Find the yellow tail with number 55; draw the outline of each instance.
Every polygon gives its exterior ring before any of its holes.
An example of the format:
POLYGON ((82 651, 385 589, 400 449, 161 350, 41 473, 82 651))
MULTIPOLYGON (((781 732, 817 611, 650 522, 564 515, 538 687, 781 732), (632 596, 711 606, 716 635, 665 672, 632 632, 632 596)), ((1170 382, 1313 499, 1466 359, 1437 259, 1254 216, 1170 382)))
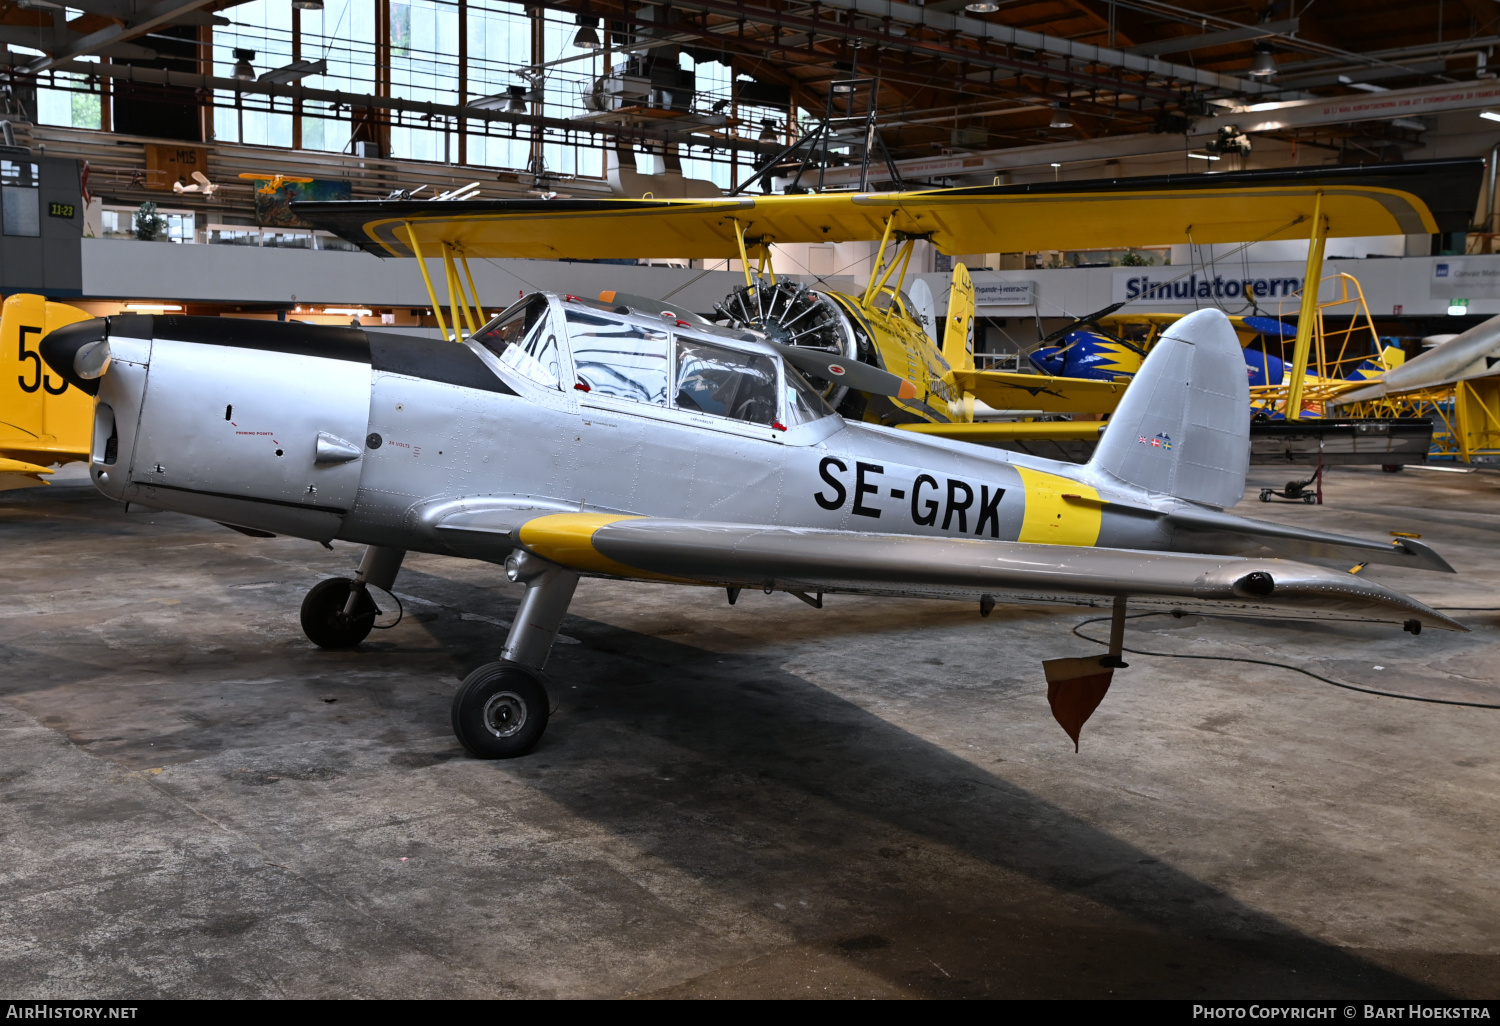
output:
POLYGON ((92 317, 82 310, 32 294, 15 294, 5 299, 0 314, 0 490, 29 487, 47 483, 42 475, 51 474, 50 465, 88 459, 93 418, 93 399, 54 375, 43 363, 38 353, 38 342, 52 330, 92 317))

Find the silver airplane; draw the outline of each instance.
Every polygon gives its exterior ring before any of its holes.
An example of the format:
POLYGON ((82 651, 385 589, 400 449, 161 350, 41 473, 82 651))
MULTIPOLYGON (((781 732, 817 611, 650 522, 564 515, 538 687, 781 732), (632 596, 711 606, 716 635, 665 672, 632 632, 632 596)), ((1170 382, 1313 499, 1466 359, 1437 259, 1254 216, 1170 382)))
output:
POLYGON ((1120 666, 1126 602, 1280 617, 1362 620, 1466 630, 1448 616, 1357 574, 1288 559, 1382 563, 1453 572, 1438 554, 1414 539, 1371 541, 1250 520, 1223 512, 1242 498, 1248 458, 1249 399, 1241 349, 1226 317, 1208 309, 1178 320, 1146 359, 1087 465, 1068 464, 841 419, 807 377, 895 396, 905 382, 882 370, 716 326, 667 304, 618 296, 613 304, 539 292, 521 300, 461 343, 295 324, 181 316, 124 316, 81 322, 51 332, 39 347, 52 370, 96 398, 90 475, 109 498, 208 518, 249 534, 367 545, 355 574, 315 584, 301 606, 301 625, 312 643, 332 650, 359 645, 379 614, 373 591, 390 592, 408 550, 494 562, 526 589, 498 660, 471 672, 452 702, 452 728, 465 749, 482 759, 523 755, 538 742, 550 713, 543 668, 581 575, 723 587, 731 604, 743 588, 788 592, 816 607, 829 592, 965 599, 987 616, 997 600, 1113 602, 1111 641, 1107 655, 1044 662, 1053 713, 1074 741, 1120 666))

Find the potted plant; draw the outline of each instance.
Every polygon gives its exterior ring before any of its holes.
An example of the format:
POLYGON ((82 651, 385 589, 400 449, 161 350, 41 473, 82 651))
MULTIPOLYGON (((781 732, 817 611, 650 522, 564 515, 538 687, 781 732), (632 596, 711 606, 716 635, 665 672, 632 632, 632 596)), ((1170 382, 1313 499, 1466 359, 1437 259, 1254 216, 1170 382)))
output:
POLYGON ((157 205, 150 200, 142 204, 134 216, 134 232, 137 239, 141 241, 154 241, 164 237, 168 227, 168 221, 158 213, 157 205))

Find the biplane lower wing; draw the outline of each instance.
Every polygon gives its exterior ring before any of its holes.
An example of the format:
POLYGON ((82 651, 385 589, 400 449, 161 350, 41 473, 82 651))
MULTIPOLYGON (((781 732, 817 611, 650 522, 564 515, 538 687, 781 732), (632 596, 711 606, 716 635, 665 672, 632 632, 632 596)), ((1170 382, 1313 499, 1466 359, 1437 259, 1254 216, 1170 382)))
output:
POLYGON ((49 484, 43 475, 49 475, 53 473, 51 469, 23 461, 0 457, 0 491, 32 487, 49 484))
POLYGON ((1026 410, 1060 414, 1109 413, 1115 411, 1129 384, 1129 380, 1109 381, 996 371, 953 371, 953 383, 956 390, 970 395, 997 411, 1026 410))
POLYGON ((1483 161, 1475 159, 1328 168, 1300 168, 878 193, 836 193, 673 200, 588 198, 443 201, 293 202, 296 215, 377 255, 400 257, 441 254, 440 246, 452 245, 465 256, 487 258, 590 259, 671 257, 732 258, 739 255, 739 232, 751 244, 881 240, 887 229, 927 238, 944 253, 1119 247, 1187 242, 1209 243, 1308 238, 1315 207, 1326 217, 1330 237, 1462 231, 1471 219, 1483 172, 1483 161))
POLYGON ((985 596, 1067 601, 1122 595, 1153 605, 1230 607, 1249 615, 1394 622, 1420 621, 1424 626, 1463 631, 1468 629, 1431 608, 1372 581, 1290 561, 1060 545, 771 527, 585 513, 539 513, 535 510, 456 511, 431 526, 456 554, 488 558, 518 542, 528 553, 583 574, 730 587, 979 600, 985 596))

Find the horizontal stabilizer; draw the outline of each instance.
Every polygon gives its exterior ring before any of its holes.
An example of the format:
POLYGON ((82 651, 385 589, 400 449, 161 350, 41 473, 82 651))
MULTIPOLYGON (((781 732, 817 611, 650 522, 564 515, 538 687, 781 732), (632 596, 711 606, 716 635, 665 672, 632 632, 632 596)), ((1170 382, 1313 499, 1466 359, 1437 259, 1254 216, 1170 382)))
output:
POLYGON ((1248 556, 1267 551, 1283 557, 1347 561, 1353 563, 1368 562, 1448 573, 1457 572, 1434 549, 1416 539, 1400 537, 1391 542, 1361 539, 1250 519, 1200 508, 1184 507, 1167 514, 1165 520, 1174 530, 1178 550, 1248 556))

